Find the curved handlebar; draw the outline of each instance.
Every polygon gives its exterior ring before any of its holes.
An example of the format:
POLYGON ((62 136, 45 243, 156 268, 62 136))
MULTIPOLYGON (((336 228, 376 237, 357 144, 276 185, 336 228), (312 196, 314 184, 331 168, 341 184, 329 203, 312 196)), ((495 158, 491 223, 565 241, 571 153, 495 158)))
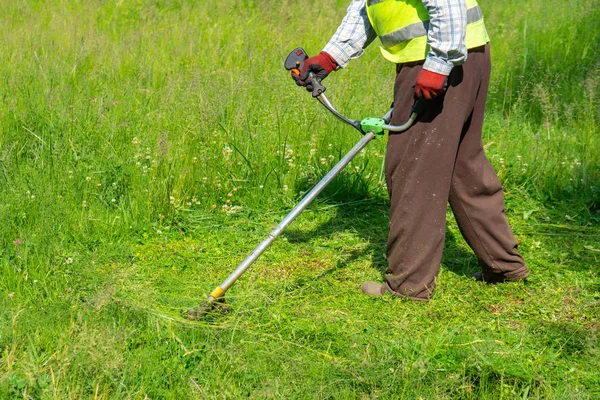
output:
MULTIPOLYGON (((411 109, 411 113, 407 121, 401 125, 390 125, 390 123, 393 111, 393 106, 382 118, 386 123, 382 125, 382 129, 391 132, 395 132, 397 133, 405 131, 412 125, 423 108, 423 101, 418 99, 417 98, 411 109)), ((353 127, 363 134, 365 134, 361 126, 361 121, 349 119, 338 112, 323 92, 315 97, 324 107, 340 120, 353 127)))
MULTIPOLYGON (((336 117, 343 122, 353 127, 363 134, 367 133, 363 128, 375 128, 370 118, 362 121, 349 119, 336 110, 324 93, 326 89, 318 79, 310 72, 307 81, 312 87, 312 96, 318 100, 322 105, 336 117), (368 119, 369 121, 363 125, 368 119)), ((378 131, 373 133, 381 135, 383 129, 392 132, 402 132, 406 130, 413 124, 417 117, 424 109, 424 101, 416 99, 411 109, 411 113, 409 118, 403 125, 389 125, 392 115, 393 107, 377 122, 376 127, 378 131)), ((285 60, 284 67, 295 75, 299 75, 303 68, 304 62, 308 57, 307 53, 300 47, 293 50, 285 60)))

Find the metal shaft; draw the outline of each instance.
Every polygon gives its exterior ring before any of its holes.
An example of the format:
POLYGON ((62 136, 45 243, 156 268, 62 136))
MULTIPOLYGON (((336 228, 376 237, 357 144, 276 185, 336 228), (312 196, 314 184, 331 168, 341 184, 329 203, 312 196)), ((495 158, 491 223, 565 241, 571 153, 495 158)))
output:
POLYGON ((367 132, 361 139, 303 198, 291 211, 270 233, 248 256, 222 283, 219 287, 212 292, 207 301, 212 302, 217 298, 222 297, 224 294, 233 284, 269 246, 285 229, 322 191, 350 162, 368 143, 377 136, 371 132, 367 132))
MULTIPOLYGON (((207 309, 214 303, 224 296, 225 293, 233 284, 289 225, 322 191, 348 164, 370 141, 377 137, 375 133, 368 131, 362 138, 309 192, 271 232, 224 281, 211 292, 206 301, 207 309)), ((349 119, 339 113, 327 98, 323 92, 324 88, 316 97, 322 105, 342 121, 352 126, 363 134, 361 122, 349 119)), ((389 110, 382 119, 385 123, 382 128, 391 132, 401 132, 407 130, 415 120, 419 112, 413 105, 413 109, 408 121, 404 124, 398 126, 388 125, 391 119, 393 109, 389 110)), ((195 319, 198 314, 205 313, 205 311, 198 311, 194 309, 191 314, 195 319)))

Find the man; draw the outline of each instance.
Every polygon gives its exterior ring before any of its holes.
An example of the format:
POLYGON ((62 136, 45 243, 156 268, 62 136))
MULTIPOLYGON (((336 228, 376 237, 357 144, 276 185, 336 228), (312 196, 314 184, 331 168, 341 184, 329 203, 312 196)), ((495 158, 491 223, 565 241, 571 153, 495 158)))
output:
POLYGON ((412 127, 404 133, 389 135, 386 158, 386 180, 391 203, 387 258, 389 265, 384 283, 366 282, 362 287, 364 294, 378 296, 390 293, 420 301, 428 301, 434 291, 442 255, 446 225, 446 206, 449 201, 462 234, 477 256, 482 269, 473 278, 490 283, 524 280, 529 274, 504 213, 503 191, 497 176, 484 153, 481 134, 491 66, 488 39, 481 10, 475 0, 353 0, 339 28, 320 54, 306 60, 300 75, 292 75, 299 85, 310 86, 308 79, 310 71, 320 80, 336 69, 346 67, 351 59, 358 57, 375 38, 379 36, 383 57, 396 64, 393 124, 400 124, 407 120, 414 96, 427 100, 427 107, 412 127))

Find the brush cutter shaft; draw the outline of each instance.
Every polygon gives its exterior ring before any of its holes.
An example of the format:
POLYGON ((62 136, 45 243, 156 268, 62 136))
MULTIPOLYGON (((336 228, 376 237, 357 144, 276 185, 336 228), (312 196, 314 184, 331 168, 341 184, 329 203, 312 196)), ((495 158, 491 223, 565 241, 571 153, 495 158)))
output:
MULTIPOLYGON (((378 137, 383 136, 383 131, 400 132, 407 130, 413 123, 424 107, 424 102, 414 101, 409 119, 405 124, 397 126, 389 125, 392 117, 393 107, 381 118, 368 118, 361 121, 352 120, 339 113, 324 94, 325 88, 311 73, 309 77, 313 83, 312 95, 328 110, 340 120, 350 125, 363 134, 361 139, 304 197, 291 211, 228 277, 210 293, 205 303, 187 311, 187 318, 197 320, 201 318, 218 302, 222 301, 225 293, 286 228, 324 189, 356 156, 369 142, 378 137)), ((302 48, 297 48, 289 55, 285 63, 285 68, 292 71, 297 75, 302 69, 302 62, 308 57, 302 48)))
MULTIPOLYGON (((377 137, 377 134, 371 131, 367 131, 361 139, 304 197, 291 211, 270 233, 247 257, 210 295, 207 300, 207 303, 211 304, 223 297, 225 293, 254 262, 286 228, 324 189, 350 162, 368 143, 377 137)), ((354 127, 362 133, 361 122, 349 119, 341 115, 333 106, 324 94, 322 93, 315 97, 331 112, 339 119, 348 124, 354 127)), ((408 121, 404 124, 399 126, 383 125, 384 129, 394 132, 400 132, 409 128, 417 117, 416 113, 413 105, 413 110, 408 121)), ((382 119, 384 122, 389 123, 393 109, 390 109, 382 119)))
MULTIPOLYGON (((286 228, 293 221, 356 156, 370 141, 383 135, 383 129, 397 133, 408 129, 413 123, 420 111, 419 107, 423 105, 415 101, 409 119, 405 124, 398 126, 389 125, 393 110, 391 109, 380 119, 368 118, 360 122, 346 117, 339 113, 324 94, 325 89, 311 73, 310 77, 314 82, 313 96, 328 110, 340 120, 352 126, 364 135, 361 139, 304 197, 291 211, 227 278, 211 292, 202 309, 192 309, 188 311, 188 317, 196 319, 205 314, 209 308, 223 297, 225 293, 286 228)), ((289 70, 301 70, 302 64, 307 57, 303 49, 299 48, 290 53, 284 67, 289 70)))
POLYGON ((292 210, 251 253, 223 282, 220 286, 222 290, 223 294, 251 265, 287 227, 323 190, 350 162, 368 143, 377 136, 371 132, 367 132, 357 144, 327 173, 292 210))

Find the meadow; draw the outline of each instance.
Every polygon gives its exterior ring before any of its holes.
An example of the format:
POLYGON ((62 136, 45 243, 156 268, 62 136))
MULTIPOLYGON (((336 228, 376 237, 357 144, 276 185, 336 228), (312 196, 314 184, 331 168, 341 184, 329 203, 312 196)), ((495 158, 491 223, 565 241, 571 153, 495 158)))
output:
MULTIPOLYGON (((0 55, 0 335, 0 398, 7 399, 595 399, 600 398, 600 60, 600 1, 480 0, 491 39, 493 69, 483 139, 486 152, 504 184, 507 215, 532 274, 526 282, 489 286, 470 279, 479 267, 449 212, 445 252, 436 295, 426 304, 391 298, 365 298, 358 288, 364 280, 382 280, 389 206, 383 173, 385 139, 372 142, 227 293, 230 312, 212 314, 199 323, 183 319, 180 312, 199 303, 223 280, 360 137, 334 118, 292 81, 282 65, 291 49, 302 45, 310 55, 319 52, 336 29, 350 1, 156 0, 0 0, 0 55)), ((384 114, 391 103, 395 67, 383 59, 374 43, 363 56, 325 80, 329 97, 344 114, 357 119, 384 114)))

